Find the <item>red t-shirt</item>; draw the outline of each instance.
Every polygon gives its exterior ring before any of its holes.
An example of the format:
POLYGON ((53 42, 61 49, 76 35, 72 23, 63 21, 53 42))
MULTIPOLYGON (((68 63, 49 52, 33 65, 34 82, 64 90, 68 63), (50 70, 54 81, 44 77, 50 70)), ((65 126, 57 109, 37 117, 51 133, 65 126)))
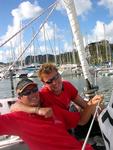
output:
POLYGON ((63 81, 63 87, 62 91, 60 95, 56 95, 45 86, 40 90, 40 95, 43 105, 44 106, 49 107, 53 107, 51 106, 55 105, 67 110, 69 109, 70 101, 76 98, 77 94, 78 94, 78 90, 69 82, 67 81, 63 81))
MULTIPOLYGON (((78 122, 79 118, 80 118, 79 113, 75 114, 71 112, 67 112, 64 110, 60 110, 62 109, 58 108, 54 110, 54 117, 50 118, 44 118, 44 117, 33 114, 29 114, 24 112, 15 112, 3 115, 0 115, 0 133, 1 135, 5 134, 12 135, 17 135, 21 137, 25 142, 29 146, 30 150, 81 150, 82 144, 78 141, 67 132, 66 129, 67 128, 74 125, 74 122, 78 122), (72 123, 67 125, 66 121, 66 116, 72 118, 74 117, 76 121, 73 122, 71 119, 72 123)), ((87 145, 85 150, 93 150, 90 145, 87 145)))

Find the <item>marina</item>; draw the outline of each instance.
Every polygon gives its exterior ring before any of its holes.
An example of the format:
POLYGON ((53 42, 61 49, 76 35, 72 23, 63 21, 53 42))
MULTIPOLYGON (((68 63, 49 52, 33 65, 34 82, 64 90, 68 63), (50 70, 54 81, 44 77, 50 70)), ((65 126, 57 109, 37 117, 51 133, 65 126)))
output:
MULTIPOLYGON (((15 21, 13 25, 16 32, 12 32, 11 36, 1 39, 0 44, 0 48, 3 48, 4 52, 7 51, 6 47, 10 48, 8 61, 2 64, 4 58, 3 56, 2 61, 0 67, 0 100, 1 104, 0 113, 3 114, 9 111, 10 106, 16 101, 17 97, 15 90, 16 86, 20 79, 25 78, 30 78, 38 84, 39 90, 43 85, 38 76, 38 72, 40 67, 43 63, 47 63, 51 62, 57 65, 60 74, 64 80, 70 81, 78 90, 81 96, 86 100, 91 99, 94 95, 98 94, 104 96, 104 103, 106 107, 103 113, 99 119, 100 126, 102 133, 101 139, 104 140, 104 147, 106 146, 107 150, 112 150, 113 144, 110 143, 110 139, 109 134, 112 130, 112 123, 110 119, 112 120, 112 114, 110 117, 110 113, 113 114, 112 110, 113 106, 111 94, 113 89, 113 70, 112 63, 113 45, 108 37, 107 37, 105 24, 101 23, 102 24, 103 34, 101 34, 100 38, 96 39, 96 43, 93 38, 92 41, 86 40, 81 33, 81 29, 78 20, 78 14, 76 6, 74 0, 63 0, 63 3, 59 3, 58 1, 55 1, 45 9, 40 8, 42 7, 37 7, 29 2, 24 2, 20 5, 19 5, 18 9, 23 9, 26 3, 34 11, 36 10, 32 8, 37 8, 34 16, 25 17, 24 14, 19 19, 18 24, 16 29, 15 26, 15 21), (69 25, 66 29, 61 31, 56 24, 49 20, 55 10, 60 9, 61 5, 65 12, 69 25), (71 33, 70 39, 65 39, 70 43, 66 43, 63 38, 69 36, 60 36, 64 34, 71 33), (111 127, 108 134, 104 125, 109 125, 109 123, 111 127), (106 119, 105 114, 108 114, 106 119), (52 32, 48 29, 51 28, 52 32), (28 19, 28 22, 24 21, 28 19), (105 117, 104 122, 103 117, 105 117)), ((6 136, 2 139, 1 135, 0 144, 1 142, 0 149, 3 150, 24 149, 28 149, 22 140, 17 136, 6 136)), ((88 137, 86 137, 81 150, 85 150, 86 142, 87 144, 88 137)), ((99 103, 98 103, 93 117, 96 117, 99 107, 99 103)), ((47 82, 56 81, 58 77, 54 77, 49 81, 48 79, 47 82)), ((12 13, 15 18, 15 13, 20 12, 15 9, 12 13)), ((10 25, 9 29, 12 27, 10 25)), ((54 20, 54 16, 52 19, 54 20)), ((14 17, 14 21, 16 20, 14 17)))

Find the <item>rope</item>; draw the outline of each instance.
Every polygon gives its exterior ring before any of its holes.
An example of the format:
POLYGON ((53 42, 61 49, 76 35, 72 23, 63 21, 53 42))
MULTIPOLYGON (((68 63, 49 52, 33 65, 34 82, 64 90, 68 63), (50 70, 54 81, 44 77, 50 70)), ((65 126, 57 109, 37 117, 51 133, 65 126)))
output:
POLYGON ((54 5, 54 6, 46 18, 40 26, 39 30, 33 37, 27 46, 19 56, 16 61, 15 60, 13 63, 4 74, 2 78, 1 79, 5 78, 4 77, 8 72, 15 64, 17 60, 18 61, 24 53, 29 47, 34 40, 37 36, 42 28, 49 18, 50 14, 51 15, 57 4, 56 2, 54 5))
POLYGON ((94 112, 93 118, 91 123, 87 134, 85 139, 81 150, 85 150, 86 145, 91 131, 94 121, 98 112, 98 109, 100 109, 99 102, 96 107, 95 114, 94 112))

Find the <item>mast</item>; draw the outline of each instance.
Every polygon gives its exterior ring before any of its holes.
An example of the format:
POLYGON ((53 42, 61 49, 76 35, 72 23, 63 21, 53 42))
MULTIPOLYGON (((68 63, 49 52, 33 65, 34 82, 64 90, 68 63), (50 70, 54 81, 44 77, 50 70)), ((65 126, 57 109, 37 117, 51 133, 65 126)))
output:
MULTIPOLYGON (((22 53, 23 50, 22 45, 22 32, 20 32, 20 38, 19 36, 20 40, 19 42, 21 43, 19 43, 20 45, 19 49, 20 48, 19 50, 21 50, 18 52, 22 53)), ((22 68, 23 66, 23 57, 20 58, 20 64, 22 68)), ((22 27, 22 21, 20 19, 20 30, 22 27)))
POLYGON ((99 56, 100 58, 99 52, 98 41, 96 36, 96 48, 97 60, 98 64, 99 62, 99 56))
POLYGON ((54 23, 54 51, 53 55, 54 54, 55 63, 57 66, 57 64, 56 51, 56 27, 54 23))
POLYGON ((44 38, 45 47, 46 55, 46 61, 48 64, 48 56, 47 51, 46 38, 45 27, 45 23, 43 26, 44 38))
MULTIPOLYGON (((32 44, 33 46, 33 56, 34 54, 33 59, 33 63, 36 69, 36 56, 35 52, 36 54, 35 49, 35 42, 34 39, 32 44)), ((32 28, 32 34, 34 38, 35 32, 33 26, 32 28)))
POLYGON ((76 64, 75 53, 75 43, 73 39, 73 36, 72 38, 72 56, 73 64, 76 64))
POLYGON ((106 28, 105 30, 105 24, 103 24, 104 34, 104 38, 105 42, 104 40, 105 48, 106 56, 106 60, 108 63, 108 54, 107 47, 106 34, 106 30, 105 32, 106 28))
POLYGON ((67 12, 68 17, 72 31, 75 43, 76 43, 76 48, 77 46, 78 53, 82 68, 85 80, 86 80, 86 87, 87 85, 86 89, 87 87, 86 91, 87 90, 86 94, 89 94, 91 91, 91 94, 92 96, 95 96, 93 95, 92 94, 96 93, 95 92, 95 90, 93 86, 92 87, 92 82, 91 75, 89 71, 89 67, 88 63, 86 59, 85 48, 84 49, 83 39, 81 33, 80 34, 79 24, 77 20, 77 16, 75 7, 74 0, 63 0, 64 2, 65 7, 67 12))
POLYGON ((85 79, 88 79, 91 83, 91 78, 90 76, 88 63, 85 56, 86 56, 85 51, 85 50, 82 37, 79 29, 79 25, 77 20, 77 16, 75 8, 74 4, 75 5, 73 0, 64 0, 65 5, 67 13, 70 23, 74 39, 74 41, 75 41, 78 52, 79 58, 82 66, 83 72, 85 79))

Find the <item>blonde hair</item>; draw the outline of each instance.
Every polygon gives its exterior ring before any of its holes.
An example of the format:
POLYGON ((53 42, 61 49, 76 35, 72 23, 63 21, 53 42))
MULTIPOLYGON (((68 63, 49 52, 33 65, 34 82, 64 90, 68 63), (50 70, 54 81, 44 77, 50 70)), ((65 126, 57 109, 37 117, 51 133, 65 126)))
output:
POLYGON ((38 76, 42 81, 42 75, 45 74, 49 74, 54 71, 56 71, 57 73, 58 70, 56 66, 57 65, 55 65, 51 63, 45 63, 42 65, 41 66, 38 72, 38 76))

